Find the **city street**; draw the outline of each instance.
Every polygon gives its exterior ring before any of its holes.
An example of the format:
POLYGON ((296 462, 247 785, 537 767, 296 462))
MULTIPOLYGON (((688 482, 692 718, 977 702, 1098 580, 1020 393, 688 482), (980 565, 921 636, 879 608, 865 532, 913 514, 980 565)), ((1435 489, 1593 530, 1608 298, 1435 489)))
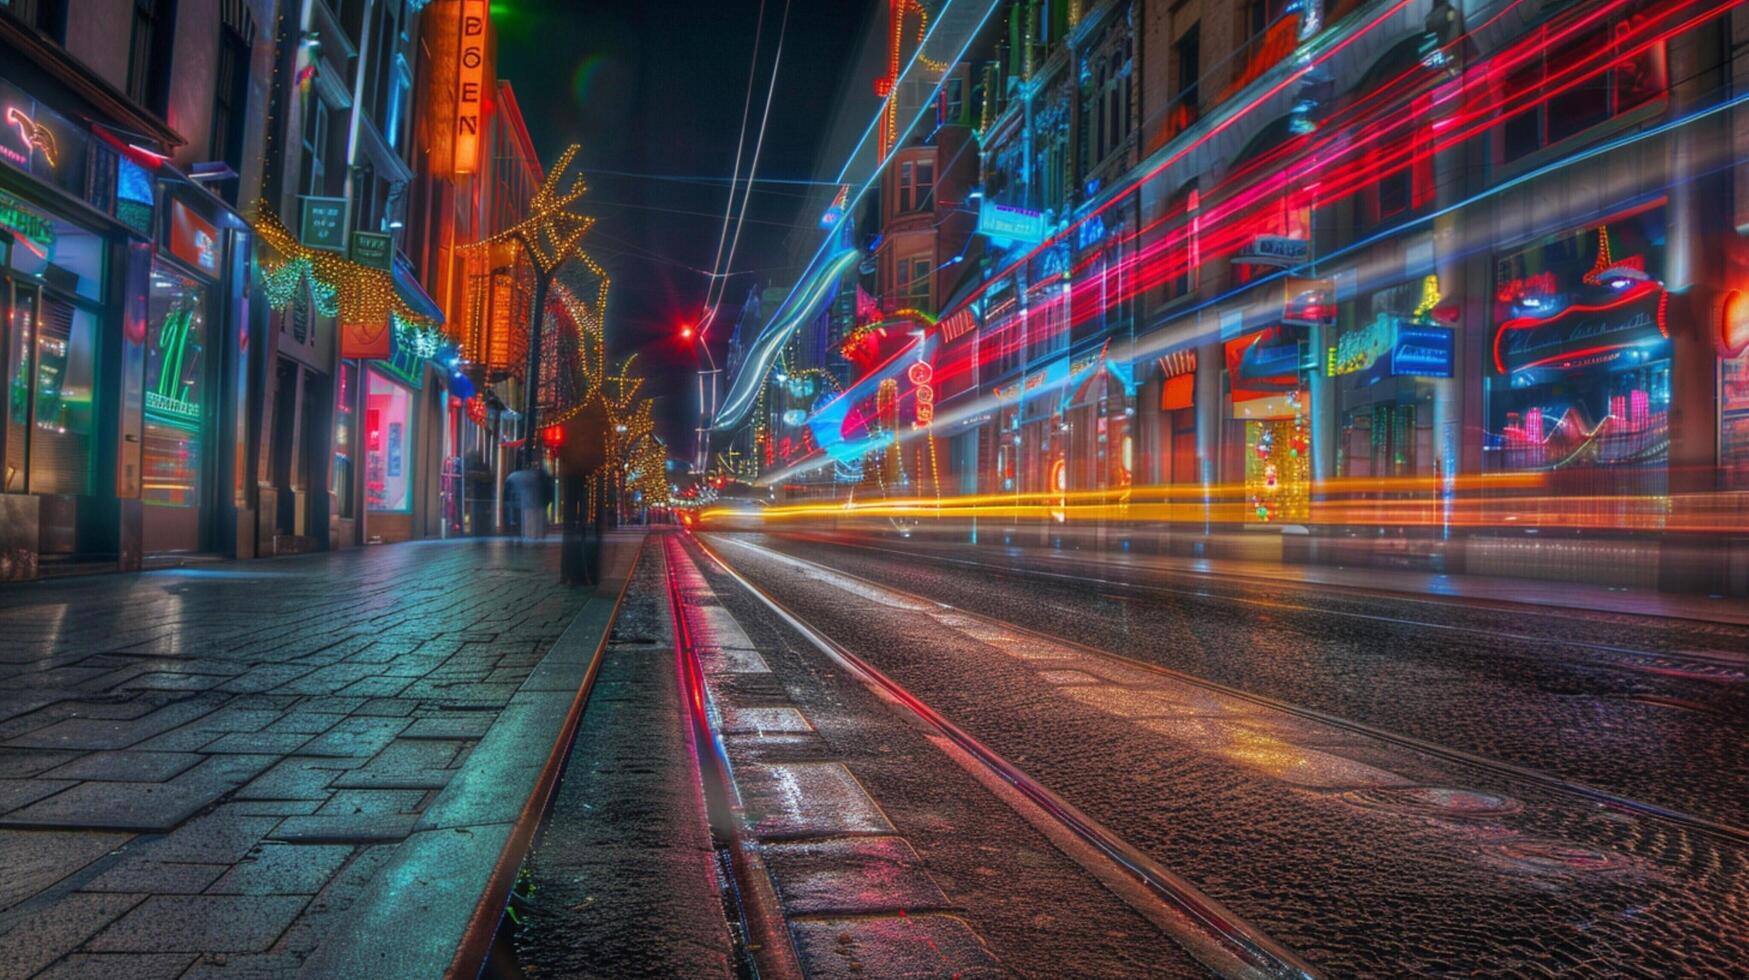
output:
MULTIPOLYGON (((1749 891, 1749 831, 1743 825, 1746 632, 1740 627, 1227 579, 1151 572, 1144 564, 881 541, 835 541, 816 536, 709 534, 692 551, 738 621, 805 674, 833 673, 833 650, 850 655, 1114 835, 1322 972, 1405 975, 1454 971, 1729 972, 1745 957, 1743 914, 1749 891)), ((913 785, 958 778, 973 765, 947 751, 905 767, 913 785)), ((894 776, 851 759, 845 763, 877 797, 894 776)), ((814 709, 806 686, 784 682, 804 715, 814 709)))
POLYGON ((0 0, 0 980, 887 980, 996 978, 1749 977, 1749 0, 0 0))

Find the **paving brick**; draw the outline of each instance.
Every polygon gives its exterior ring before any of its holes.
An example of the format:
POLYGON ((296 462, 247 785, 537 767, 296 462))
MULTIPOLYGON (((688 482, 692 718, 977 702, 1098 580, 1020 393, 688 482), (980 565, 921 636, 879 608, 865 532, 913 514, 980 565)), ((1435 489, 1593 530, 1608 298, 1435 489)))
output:
POLYGON ((803 973, 814 977, 917 977, 926 976, 962 978, 999 977, 1008 975, 966 922, 951 915, 927 914, 846 919, 815 919, 790 924, 803 973))
POLYGON ((763 853, 787 915, 855 915, 948 909, 949 900, 927 872, 909 843, 903 837, 852 837, 817 841, 801 841, 768 845, 763 853))
POLYGON ((150 844, 149 856, 154 860, 165 861, 234 863, 244 858, 281 819, 273 816, 259 816, 240 813, 229 807, 221 807, 190 821, 164 838, 150 844))
POLYGON ((297 757, 284 759, 235 793, 236 799, 275 800, 324 800, 329 796, 328 786, 348 769, 363 760, 319 759, 297 757))
POLYGON ((421 789, 348 789, 336 792, 316 813, 325 816, 340 816, 354 814, 405 814, 415 812, 428 793, 421 789))
POLYGON ((65 879, 127 843, 131 838, 127 834, 42 831, 0 830, 0 899, 0 913, 7 910, 65 879))
POLYGON ((82 886, 81 891, 156 894, 199 894, 229 869, 229 864, 168 863, 130 857, 82 886))
POLYGON ((0 779, 17 779, 35 776, 78 758, 79 752, 59 752, 36 749, 17 750, 0 748, 0 779))
POLYGON ((75 893, 67 895, 29 914, 0 936, 0 980, 23 980, 75 949, 100 930, 141 902, 146 896, 136 895, 75 893))
POLYGON ((317 756, 360 757, 374 756, 388 746, 409 723, 406 719, 354 716, 336 725, 326 733, 304 744, 299 751, 302 755, 317 756))
POLYGON ((162 954, 76 954, 69 956, 42 973, 37 974, 37 980, 172 980, 183 975, 197 957, 186 953, 166 953, 162 954))
POLYGON ((275 733, 263 731, 246 733, 233 733, 219 738, 203 746, 200 751, 207 753, 227 753, 250 754, 272 753, 284 755, 294 754, 311 739, 311 735, 299 733, 275 733))
POLYGON ((138 718, 128 720, 73 718, 10 740, 7 744, 17 747, 105 750, 126 748, 210 713, 212 709, 202 704, 171 704, 138 718))
POLYGON ((353 813, 349 814, 295 816, 286 818, 268 835, 271 839, 296 843, 376 843, 397 841, 407 837, 420 818, 415 814, 353 813))
POLYGON ((203 756, 192 753, 180 753, 129 751, 94 752, 45 773, 49 778, 84 780, 101 780, 131 782, 159 782, 168 780, 202 761, 203 756))
POLYGON ((153 896, 131 910, 90 940, 86 947, 95 952, 125 952, 154 953, 166 951, 211 952, 267 952, 308 900, 300 896, 153 896))
POLYGON ((482 713, 467 713, 455 715, 443 715, 420 718, 400 734, 400 739, 431 739, 436 740, 479 739, 490 726, 494 716, 482 713))
POLYGON ((75 785, 75 781, 50 779, 9 779, 0 781, 0 814, 11 812, 75 785))
POLYGON ((341 844, 326 845, 271 843, 264 845, 248 858, 232 867, 206 890, 208 894, 279 895, 315 895, 355 850, 352 846, 341 844))

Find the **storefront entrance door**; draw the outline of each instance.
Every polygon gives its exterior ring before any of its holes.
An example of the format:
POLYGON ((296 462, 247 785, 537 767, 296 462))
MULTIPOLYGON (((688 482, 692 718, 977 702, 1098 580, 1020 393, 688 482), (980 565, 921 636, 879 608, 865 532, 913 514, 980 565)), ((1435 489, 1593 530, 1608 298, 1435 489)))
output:
POLYGON ((17 493, 27 492, 26 472, 31 428, 32 386, 34 350, 41 299, 40 290, 35 285, 0 276, 0 364, 6 380, 3 411, 6 425, 0 431, 0 443, 4 443, 4 469, 0 471, 0 492, 17 493))

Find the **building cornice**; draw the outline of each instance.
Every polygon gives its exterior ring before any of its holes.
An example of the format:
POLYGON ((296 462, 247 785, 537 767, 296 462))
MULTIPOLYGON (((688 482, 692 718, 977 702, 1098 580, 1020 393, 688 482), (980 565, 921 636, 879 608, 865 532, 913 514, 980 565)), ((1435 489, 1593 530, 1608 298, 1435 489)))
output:
POLYGON ((11 14, 0 11, 0 43, 13 50, 64 85, 106 118, 95 120, 159 142, 166 150, 181 146, 187 141, 163 120, 140 105, 69 53, 58 43, 21 23, 11 14))

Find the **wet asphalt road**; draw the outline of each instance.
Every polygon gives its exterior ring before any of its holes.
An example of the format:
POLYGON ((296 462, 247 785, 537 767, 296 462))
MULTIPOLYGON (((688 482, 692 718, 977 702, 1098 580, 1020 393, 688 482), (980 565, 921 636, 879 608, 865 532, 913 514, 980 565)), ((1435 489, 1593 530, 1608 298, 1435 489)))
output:
POLYGON ((1435 600, 1200 575, 1173 575, 1065 554, 1060 557, 893 539, 846 544, 784 535, 765 540, 781 550, 932 599, 1185 672, 1196 677, 1452 748, 1540 771, 1709 820, 1749 829, 1749 767, 1742 747, 1749 742, 1749 628, 1582 611, 1435 600))
POLYGON ((1170 977, 1206 975, 1200 966, 1161 929, 1098 882, 947 755, 914 720, 898 712, 802 638, 688 542, 700 572, 770 666, 770 672, 726 676, 721 694, 738 707, 792 703, 803 711, 819 737, 789 741, 779 738, 743 743, 756 760, 774 765, 836 760, 847 767, 923 861, 929 875, 1007 971, 1028 976, 1170 977))
POLYGON ((1741 650, 1745 631, 1611 616, 1402 601, 1285 584, 1153 578, 1145 588, 1069 577, 1118 578, 1113 567, 1050 565, 1059 578, 1002 568, 1003 552, 907 544, 904 555, 791 537, 713 536, 726 560, 810 624, 865 659, 1049 787, 1306 958, 1331 973, 1740 972, 1749 955, 1749 848, 1655 817, 1614 808, 1484 765, 1467 764, 1223 695, 1148 670, 1004 628, 1009 622, 1247 691, 1719 821, 1743 823, 1745 685, 1731 657, 1685 659, 1678 650, 1741 650), (993 618, 996 623, 894 601, 892 595, 774 555, 765 547, 993 618))

